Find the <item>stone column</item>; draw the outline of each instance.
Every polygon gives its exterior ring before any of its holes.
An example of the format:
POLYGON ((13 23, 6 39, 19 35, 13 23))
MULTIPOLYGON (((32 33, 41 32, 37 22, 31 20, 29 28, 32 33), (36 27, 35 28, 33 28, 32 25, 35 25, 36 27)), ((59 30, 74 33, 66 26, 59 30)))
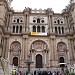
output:
POLYGON ((47 67, 51 66, 48 64, 50 64, 49 59, 49 50, 47 50, 46 53, 46 67, 47 67))
POLYGON ((64 20, 66 26, 67 24, 67 19, 65 15, 64 20))
POLYGON ((43 57, 44 67, 48 66, 47 65, 47 58, 48 60, 47 55, 47 50, 45 50, 47 49, 43 50, 43 57))
POLYGON ((54 48, 53 44, 53 40, 54 39, 50 38, 50 53, 51 51, 50 55, 51 53, 50 58, 50 64, 51 68, 53 66, 54 54, 53 46, 54 48))
POLYGON ((49 27, 51 34, 52 32, 52 17, 53 16, 49 15, 49 27))
POLYGON ((27 20, 26 28, 26 32, 30 31, 29 30, 29 15, 28 13, 26 18, 27 20))
MULTIPOLYGON (((74 42, 74 52, 75 50, 75 38, 73 42, 74 42)), ((74 53, 74 60, 75 58, 75 51, 74 53)))
POLYGON ((28 54, 28 42, 27 44, 28 39, 28 35, 23 35, 22 42, 22 48, 21 52, 22 50, 21 55, 21 62, 22 60, 21 65, 24 66, 22 65, 26 63, 24 63, 27 58, 28 54))
POLYGON ((3 49, 2 53, 2 57, 5 58, 6 52, 6 51, 7 39, 8 38, 4 37, 3 49))
POLYGON ((71 43, 72 45, 71 40, 72 39, 68 39, 68 46, 70 58, 70 64, 73 59, 73 56, 72 47, 71 43))
POLYGON ((22 42, 23 46, 23 50, 22 54, 23 58, 21 59, 26 60, 27 59, 28 51, 29 51, 28 48, 28 35, 23 35, 23 41, 22 42))
POLYGON ((24 24, 23 29, 23 33, 25 33, 26 29, 26 22, 27 24, 26 14, 24 12, 24 24))
POLYGON ((53 46, 54 54, 54 67, 58 67, 58 59, 57 48, 56 43, 56 39, 54 38, 53 42, 54 42, 53 46))
POLYGON ((55 52, 54 57, 55 61, 59 60, 58 59, 57 48, 56 43, 56 39, 54 37, 54 54, 55 52))
MULTIPOLYGON (((73 62, 74 60, 74 48, 73 43, 73 39, 71 39, 71 46, 72 58, 73 62)), ((73 63, 74 65, 74 62, 73 63)))
POLYGON ((6 38, 6 50, 5 57, 7 60, 8 56, 9 51, 10 53, 9 48, 9 35, 7 35, 6 38))
POLYGON ((25 37, 23 35, 22 42, 22 49, 21 56, 21 60, 24 61, 25 59, 25 53, 26 55, 25 51, 26 45, 25 44, 26 40, 25 42, 25 37))

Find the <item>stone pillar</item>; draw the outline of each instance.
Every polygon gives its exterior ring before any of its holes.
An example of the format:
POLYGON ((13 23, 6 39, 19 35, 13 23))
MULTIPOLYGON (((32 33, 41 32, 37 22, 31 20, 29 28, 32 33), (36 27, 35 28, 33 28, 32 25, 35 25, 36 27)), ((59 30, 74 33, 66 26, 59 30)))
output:
POLYGON ((73 63, 71 64, 74 64, 74 48, 73 43, 73 39, 71 39, 71 46, 72 58, 73 63))
POLYGON ((46 67, 49 67, 50 66, 49 57, 49 50, 47 50, 46 53, 46 67))
POLYGON ((5 58, 6 52, 6 51, 7 39, 8 38, 4 37, 3 49, 2 53, 2 57, 5 58))
POLYGON ((25 50, 25 46, 26 48, 25 42, 25 38, 23 36, 22 41, 22 49, 21 56, 21 60, 24 61, 25 59, 25 53, 26 55, 25 50))
MULTIPOLYGON (((74 52, 75 50, 75 38, 73 42, 74 42, 74 52)), ((74 60, 75 58, 75 51, 74 53, 74 60)))
POLYGON ((58 67, 58 56, 56 43, 56 39, 54 38, 53 42, 54 42, 53 46, 54 54, 54 67, 58 67))
POLYGON ((45 49, 44 51, 43 49, 43 57, 44 67, 46 68, 49 61, 48 58, 49 60, 48 56, 48 52, 46 51, 49 51, 45 49), (47 62, 47 60, 48 60, 48 61, 47 62))
POLYGON ((23 33, 25 33, 26 29, 26 22, 27 24, 26 14, 24 14, 24 24, 23 29, 23 33))
POLYGON ((28 39, 28 35, 23 35, 22 42, 22 48, 21 52, 22 50, 21 55, 21 62, 22 60, 21 65, 26 64, 24 63, 27 58, 28 54, 28 41, 27 43, 28 39))
POLYGON ((5 59, 9 58, 8 57, 8 53, 10 52, 9 49, 9 35, 7 35, 6 40, 6 48, 5 59))
POLYGON ((57 48, 56 43, 56 39, 54 37, 54 54, 55 52, 54 57, 55 61, 59 60, 58 59, 57 48))
POLYGON ((66 27, 67 25, 67 19, 65 15, 64 20, 66 27))
POLYGON ((52 17, 53 16, 49 15, 49 27, 51 34, 52 32, 52 17))
POLYGON ((24 60, 28 59, 27 58, 28 52, 28 35, 23 35, 22 43, 23 47, 22 58, 24 60))
POLYGON ((68 46, 70 58, 70 64, 72 60, 73 62, 73 56, 72 45, 71 46, 72 42, 71 44, 71 39, 68 39, 68 46))
POLYGON ((27 18, 26 22, 27 20, 26 28, 26 32, 30 31, 29 30, 29 15, 27 14, 26 20, 27 18))
POLYGON ((54 39, 50 38, 50 53, 51 51, 50 56, 50 65, 52 68, 53 64, 54 57, 54 53, 53 46, 54 48, 53 44, 53 40, 54 39))

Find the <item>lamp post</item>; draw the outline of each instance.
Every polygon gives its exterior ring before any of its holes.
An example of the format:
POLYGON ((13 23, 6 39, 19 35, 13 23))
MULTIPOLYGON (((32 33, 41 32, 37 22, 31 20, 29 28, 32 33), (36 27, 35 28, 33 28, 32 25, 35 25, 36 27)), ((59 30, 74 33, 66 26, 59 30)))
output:
POLYGON ((31 75, 30 70, 30 66, 33 62, 34 64, 34 62, 30 60, 30 56, 29 55, 29 59, 24 62, 28 65, 28 70, 27 75, 31 75))

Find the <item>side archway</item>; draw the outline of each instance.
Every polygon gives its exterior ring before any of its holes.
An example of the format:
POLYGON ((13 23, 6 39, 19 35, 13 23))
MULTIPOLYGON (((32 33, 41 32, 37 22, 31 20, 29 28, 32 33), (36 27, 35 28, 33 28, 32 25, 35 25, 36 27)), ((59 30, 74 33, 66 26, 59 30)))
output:
POLYGON ((13 64, 14 66, 18 66, 18 57, 14 57, 13 60, 13 64))

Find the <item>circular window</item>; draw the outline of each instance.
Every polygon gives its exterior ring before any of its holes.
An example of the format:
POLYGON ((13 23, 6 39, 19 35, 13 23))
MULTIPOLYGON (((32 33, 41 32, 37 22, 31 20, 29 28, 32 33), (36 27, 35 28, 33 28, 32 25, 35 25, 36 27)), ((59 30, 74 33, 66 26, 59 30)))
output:
POLYGON ((40 21, 43 23, 44 23, 44 20, 40 21))
POLYGON ((22 20, 19 22, 24 22, 22 20))
POLYGON ((56 23, 56 21, 53 22, 56 23))
POLYGON ((16 20, 13 20, 13 22, 16 22, 16 20))
POLYGON ((60 22, 63 24, 63 21, 60 22))
POLYGON ((33 20, 34 24, 36 21, 37 20, 33 20))

